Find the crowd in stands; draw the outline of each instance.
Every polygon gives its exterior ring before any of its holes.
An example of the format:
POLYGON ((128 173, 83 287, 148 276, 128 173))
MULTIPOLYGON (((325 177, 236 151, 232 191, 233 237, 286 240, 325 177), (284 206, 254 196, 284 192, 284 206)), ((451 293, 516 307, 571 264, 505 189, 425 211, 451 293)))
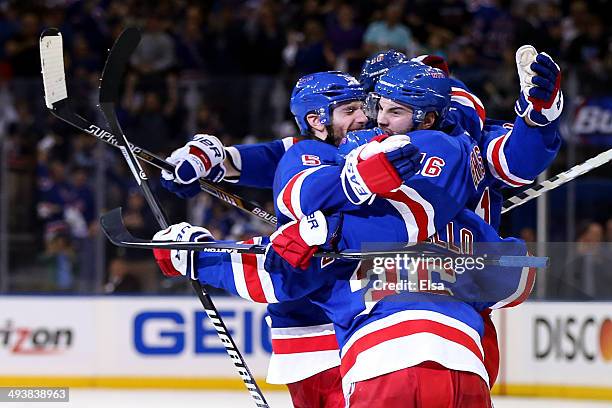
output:
MULTIPOLYGON (((490 117, 511 118, 518 89, 513 51, 526 42, 556 58, 566 73, 566 95, 593 95, 612 90, 612 32, 604 17, 612 14, 612 6, 606 0, 399 0, 301 0, 218 0, 205 2, 192 0, 107 0, 37 1, 9 1, 0 3, 0 137, 8 183, 2 187, 10 203, 9 232, 23 244, 11 244, 12 268, 27 263, 48 271, 47 283, 34 288, 45 290, 101 290, 90 271, 92 259, 96 257, 97 212, 123 205, 126 222, 135 235, 149 236, 156 231, 155 222, 120 156, 50 115, 45 108, 41 84, 38 43, 43 28, 57 27, 63 35, 68 92, 78 113, 96 123, 104 123, 96 107, 98 80, 108 49, 124 27, 135 24, 142 28, 142 39, 124 83, 119 120, 132 143, 165 157, 195 133, 215 134, 227 145, 295 135, 296 130, 288 110, 288 95, 297 77, 311 72, 335 69, 357 74, 365 57, 390 47, 413 56, 427 53, 445 56, 453 74, 464 81, 483 101, 490 117), (24 256, 26 248, 36 248, 40 256, 24 256)), ((265 225, 203 194, 187 205, 159 188, 156 169, 148 168, 155 188, 174 221, 188 219, 211 229, 218 238, 237 239, 271 231, 265 225)), ((148 252, 125 251, 106 246, 105 291, 157 291, 161 278, 148 252)), ((599 214, 594 222, 606 223, 608 241, 612 241, 612 214, 599 214)), ((257 200, 269 204, 269 192, 240 191, 257 200)))

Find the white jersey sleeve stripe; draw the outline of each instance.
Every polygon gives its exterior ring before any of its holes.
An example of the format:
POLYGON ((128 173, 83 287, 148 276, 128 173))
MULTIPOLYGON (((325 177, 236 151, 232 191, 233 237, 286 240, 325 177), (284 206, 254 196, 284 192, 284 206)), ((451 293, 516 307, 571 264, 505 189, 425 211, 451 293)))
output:
POLYGON ((511 173, 507 163, 506 157, 504 151, 505 144, 512 133, 512 128, 504 135, 502 135, 494 139, 488 144, 487 151, 487 160, 490 171, 498 179, 513 187, 520 187, 531 183, 534 181, 523 179, 511 173))
POLYGON ((248 300, 253 301, 248 291, 244 273, 241 254, 233 253, 229 255, 233 264, 231 265, 236 289, 239 296, 243 298, 248 300))
MULTIPOLYGON (((266 271, 264 266, 265 262, 265 255, 257 255, 257 271, 263 292, 267 303, 278 303, 274 290, 274 286, 271 278, 268 271, 266 271)), ((254 240, 256 244, 261 244, 261 237, 258 237, 254 240)))

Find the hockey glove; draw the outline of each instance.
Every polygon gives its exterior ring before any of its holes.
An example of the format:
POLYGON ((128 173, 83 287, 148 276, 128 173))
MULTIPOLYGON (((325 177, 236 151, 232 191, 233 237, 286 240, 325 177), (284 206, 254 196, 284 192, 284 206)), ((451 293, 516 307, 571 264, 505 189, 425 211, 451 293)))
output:
POLYGON ((560 88, 561 80, 561 70, 547 53, 537 53, 536 49, 529 45, 524 45, 516 51, 516 61, 521 90, 519 97, 515 104, 515 111, 518 116, 523 117, 527 124, 531 126, 546 126, 560 116, 564 105, 563 95, 560 88))
POLYGON ((341 216, 325 217, 320 210, 297 221, 294 221, 284 225, 271 236, 271 243, 266 254, 265 269, 272 271, 283 267, 282 263, 286 260, 293 268, 304 270, 308 268, 314 254, 320 248, 333 249, 340 233, 341 224, 341 216))
POLYGON ((419 149, 410 143, 410 138, 406 135, 396 135, 388 137, 383 135, 375 137, 368 143, 354 150, 347 155, 345 163, 341 173, 341 182, 345 195, 354 204, 359 205, 369 200, 372 201, 376 194, 385 194, 397 189, 420 169, 419 149))
MULTIPOLYGON (((169 277, 180 276, 186 276, 194 280, 198 279, 197 261, 198 255, 198 251, 161 249, 154 249, 153 251, 157 263, 165 276, 169 277)), ((153 238, 154 241, 202 242, 212 241, 215 239, 208 230, 202 227, 193 226, 184 222, 169 227, 156 233, 153 238)))
POLYGON ((193 139, 184 146, 174 151, 167 160, 176 166, 174 173, 165 172, 161 173, 164 178, 173 180, 178 183, 183 184, 189 184, 204 176, 214 182, 218 182, 222 180, 225 174, 225 170, 223 163, 226 153, 223 145, 216 136, 201 134, 196 134, 193 139))

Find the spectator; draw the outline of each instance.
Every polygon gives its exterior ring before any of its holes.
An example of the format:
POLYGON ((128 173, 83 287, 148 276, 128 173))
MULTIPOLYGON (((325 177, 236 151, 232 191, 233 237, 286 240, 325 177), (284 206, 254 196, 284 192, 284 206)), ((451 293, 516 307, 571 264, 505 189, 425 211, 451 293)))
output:
POLYGON ((52 290, 68 291, 74 288, 74 282, 78 272, 75 250, 71 242, 68 226, 60 221, 52 224, 48 224, 45 234, 45 249, 36 262, 47 270, 47 280, 52 290))
POLYGON ((54 159, 47 165, 43 163, 38 170, 38 198, 37 213, 39 218, 46 224, 54 223, 60 221, 64 222, 64 213, 67 204, 70 200, 73 192, 72 187, 67 181, 65 164, 61 161, 54 159))
POLYGON ((14 100, 13 95, 9 88, 9 84, 6 72, 0 72, 0 143, 8 133, 8 129, 16 124, 18 118, 16 110, 14 106, 14 100))
POLYGON ((333 56, 328 46, 325 42, 325 33, 322 25, 318 20, 311 19, 306 21, 303 34, 303 40, 297 39, 297 46, 294 63, 294 68, 297 78, 310 73, 329 70, 333 61, 333 56))
MULTIPOLYGON (((488 117, 495 118, 511 118, 514 114, 513 107, 514 103, 518 97, 517 82, 518 79, 515 62, 515 52, 509 49, 504 51, 503 55, 504 61, 496 72, 495 76, 488 76, 484 84, 484 92, 483 97, 487 102, 485 107, 488 117)), ((470 79, 470 81, 478 81, 478 78, 474 80, 470 79)))
MULTIPOLYGON (((135 236, 144 237, 152 237, 158 229, 158 225, 147 206, 143 196, 138 190, 129 191, 126 204, 123 211, 123 219, 126 226, 135 236)), ((123 258, 126 263, 129 270, 140 282, 144 291, 150 293, 154 293, 157 289, 159 284, 160 274, 150 251, 139 249, 125 249, 123 258)))
POLYGON ((509 11, 503 8, 500 0, 493 0, 481 3, 474 13, 474 18, 471 33, 471 45, 477 56, 476 61, 480 67, 485 67, 493 70, 499 65, 503 58, 503 50, 514 48, 515 28, 515 22, 509 11))
POLYGON ((33 79, 38 78, 40 74, 40 57, 38 45, 40 30, 40 22, 38 16, 34 13, 29 12, 21 15, 20 25, 18 33, 6 42, 4 46, 4 52, 9 62, 12 74, 12 86, 15 98, 21 100, 27 100, 32 102, 30 108, 36 117, 42 117, 42 91, 39 83, 34 83, 33 79))
POLYGON ((180 69, 189 72, 202 70, 204 67, 204 59, 202 54, 203 40, 202 26, 204 25, 202 11, 198 6, 191 6, 187 9, 186 16, 186 20, 184 26, 180 28, 176 40, 176 50, 177 62, 180 69))
POLYGON ((611 83, 612 71, 611 67, 607 64, 607 57, 610 51, 609 48, 610 37, 607 35, 600 17, 596 16, 592 16, 584 32, 580 33, 569 45, 566 56, 568 63, 573 64, 577 69, 578 76, 585 82, 582 83, 583 91, 592 94, 602 94, 606 95, 610 87, 606 85, 611 83))
POLYGON ((354 73, 358 73, 365 56, 362 50, 362 46, 364 30, 355 20, 355 12, 353 7, 349 3, 344 3, 339 6, 334 14, 328 20, 326 37, 330 43, 334 61, 334 69, 346 72, 354 73))
POLYGON ((562 271, 559 292, 562 297, 572 299, 612 299, 612 275, 600 272, 608 270, 607 266, 612 260, 602 244, 604 236, 604 230, 599 223, 591 221, 584 221, 579 225, 576 242, 576 257, 568 263, 562 271))
POLYGON ((249 23, 247 36, 248 40, 247 57, 244 65, 251 74, 249 81, 250 94, 249 111, 249 128, 252 133, 262 136, 270 135, 272 131, 272 122, 268 120, 262 120, 262 118, 269 117, 273 111, 272 94, 278 82, 277 76, 281 71, 283 64, 282 53, 285 46, 286 33, 277 18, 278 12, 270 3, 263 2, 255 14, 256 18, 249 23))
POLYGON ((409 28, 400 22, 403 10, 400 2, 391 2, 385 9, 384 18, 373 22, 368 26, 364 36, 365 50, 368 55, 383 51, 390 49, 395 49, 410 55, 416 54, 417 44, 412 40, 412 35, 409 28))
POLYGON ((145 75, 152 75, 164 73, 170 69, 175 63, 175 56, 174 43, 170 35, 163 31, 164 24, 160 16, 152 15, 147 18, 145 28, 139 45, 132 56, 131 62, 135 70, 139 73, 145 75))
POLYGON ((109 277, 107 282, 104 287, 104 292, 107 294, 130 293, 138 293, 142 292, 142 284, 138 278, 130 271, 130 264, 121 258, 115 258, 110 262, 109 269, 109 277))

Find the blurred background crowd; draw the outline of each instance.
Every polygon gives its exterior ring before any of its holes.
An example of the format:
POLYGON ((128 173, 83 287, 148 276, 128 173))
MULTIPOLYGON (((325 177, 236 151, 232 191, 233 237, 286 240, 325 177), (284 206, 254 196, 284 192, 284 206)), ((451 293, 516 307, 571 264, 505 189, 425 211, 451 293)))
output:
MULTIPOLYGON (((95 123, 105 123, 96 107, 98 80, 108 49, 124 27, 136 24, 143 29, 142 41, 132 59, 130 72, 125 81, 119 118, 130 141, 164 157, 196 133, 216 134, 226 145, 254 142, 295 135, 297 130, 288 110, 288 96, 297 78, 311 72, 335 69, 357 74, 365 58, 376 52, 392 48, 410 55, 435 54, 447 58, 452 74, 465 82, 484 102, 488 117, 511 119, 519 87, 513 53, 521 44, 531 44, 558 60, 564 72, 563 87, 567 98, 563 126, 564 146, 549 175, 555 174, 612 146, 612 32, 605 16, 612 16, 612 5, 607 0, 406 0, 402 1, 376 0, 212 0, 207 2, 183 0, 0 1, 0 235, 0 292, 144 293, 185 291, 184 284, 163 280, 148 251, 116 249, 102 238, 96 221, 101 211, 123 205, 126 223, 135 236, 150 237, 157 226, 120 156, 113 149, 53 118, 44 107, 38 45, 41 30, 52 26, 61 30, 66 54, 66 73, 70 98, 79 114, 95 123)), ((551 298, 612 298, 612 179, 608 165, 550 194, 548 230, 539 232, 534 202, 505 215, 502 231, 534 242, 538 234, 546 234, 547 241, 574 242, 571 259, 563 245, 556 247, 562 262, 549 273, 548 283, 538 288, 537 296, 551 298)), ((269 232, 271 228, 203 193, 188 204, 164 191, 157 182, 158 170, 147 168, 158 193, 173 222, 185 220, 210 228, 217 238, 238 239, 269 232)), ((270 192, 231 188, 249 197, 270 206, 270 192)))

